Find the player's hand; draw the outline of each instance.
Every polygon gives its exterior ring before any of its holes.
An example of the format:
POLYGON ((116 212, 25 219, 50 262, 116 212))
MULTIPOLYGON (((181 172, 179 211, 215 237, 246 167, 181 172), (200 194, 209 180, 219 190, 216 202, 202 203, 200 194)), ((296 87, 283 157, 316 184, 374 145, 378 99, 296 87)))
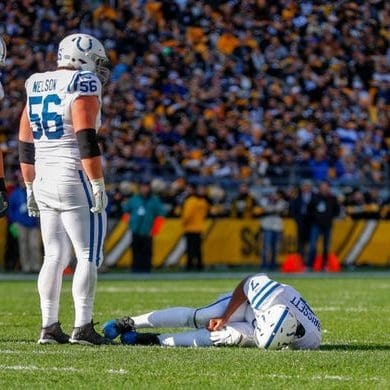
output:
POLYGON ((104 178, 99 178, 101 179, 94 179, 90 180, 92 188, 93 196, 93 205, 90 210, 94 213, 100 213, 104 211, 106 207, 108 202, 106 193, 105 188, 104 178))
POLYGON ((28 182, 24 184, 26 184, 27 200, 27 204, 28 216, 31 217, 39 217, 40 213, 39 214, 39 209, 37 203, 36 203, 31 182, 28 182))
POLYGON ((207 329, 210 331, 216 331, 222 329, 226 322, 226 320, 222 318, 212 318, 214 319, 210 319, 209 322, 207 329))
POLYGON ((225 326, 220 330, 210 332, 210 339, 213 343, 213 345, 218 346, 226 346, 239 345, 242 339, 242 334, 237 330, 227 325, 228 326, 225 326))
POLYGON ((5 191, 0 191, 0 217, 2 217, 6 214, 8 207, 7 195, 5 191))

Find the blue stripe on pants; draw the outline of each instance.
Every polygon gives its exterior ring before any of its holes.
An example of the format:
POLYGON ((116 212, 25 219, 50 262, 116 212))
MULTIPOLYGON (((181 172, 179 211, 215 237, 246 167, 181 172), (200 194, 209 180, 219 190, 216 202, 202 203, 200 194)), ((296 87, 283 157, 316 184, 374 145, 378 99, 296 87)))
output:
POLYGON ((206 306, 205 306, 195 309, 193 316, 193 320, 194 326, 195 328, 199 328, 198 325, 196 321, 196 315, 199 310, 202 310, 207 309, 215 305, 217 305, 221 302, 231 299, 232 295, 228 295, 228 296, 223 297, 212 303, 206 306))
MULTIPOLYGON (((94 219, 94 214, 89 210, 90 224, 90 233, 89 252, 89 256, 88 260, 91 262, 93 261, 93 257, 94 237, 95 232, 94 219)), ((92 207, 92 201, 88 188, 84 175, 82 171, 79 171, 79 175, 86 195, 89 207, 89 209, 92 207)))
POLYGON ((101 253, 102 247, 101 249, 102 244, 103 228, 103 220, 102 213, 99 213, 98 216, 98 237, 96 253, 96 264, 98 267, 101 260, 100 255, 101 257, 101 253))

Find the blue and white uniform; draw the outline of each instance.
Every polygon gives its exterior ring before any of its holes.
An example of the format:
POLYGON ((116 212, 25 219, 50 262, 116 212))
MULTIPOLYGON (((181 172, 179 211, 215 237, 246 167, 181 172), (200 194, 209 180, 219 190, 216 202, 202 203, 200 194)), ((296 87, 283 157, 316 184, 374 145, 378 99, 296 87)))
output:
MULTIPOLYGON (((40 211, 42 237, 45 249, 45 257, 38 281, 43 319, 43 327, 57 321, 60 289, 63 269, 67 266, 69 259, 64 259, 62 255, 68 242, 66 235, 70 238, 78 261, 74 276, 72 289, 76 313, 75 326, 80 326, 91 321, 93 302, 98 269, 103 261, 102 249, 106 231, 106 212, 93 214, 90 210, 93 197, 89 181, 82 168, 78 145, 72 123, 72 104, 79 96, 97 96, 101 103, 101 82, 95 74, 88 71, 60 69, 53 71, 33 74, 26 82, 27 104, 27 112, 33 134, 35 150, 35 169, 36 175, 33 184, 34 195, 40 211)), ((100 111, 96 119, 96 130, 101 126, 100 111)))
MULTIPOLYGON (((303 336, 295 339, 289 347, 296 349, 315 349, 319 347, 321 340, 321 330, 320 321, 299 293, 291 286, 274 281, 264 274, 257 274, 248 278, 244 284, 243 289, 247 299, 230 317, 228 325, 241 334, 238 345, 256 347, 254 331, 256 323, 256 316, 274 305, 281 304, 287 306, 294 314, 297 320, 305 330, 303 336)), ((179 333, 160 334, 159 338, 161 345, 170 346, 213 346, 209 331, 205 328, 211 318, 220 318, 224 313, 233 294, 225 294, 209 305, 199 308, 177 307, 156 311, 133 317, 136 329, 147 328, 182 327, 198 328, 197 330, 179 333)))
POLYGON ((319 319, 298 291, 291 286, 274 281, 264 274, 256 274, 246 280, 243 288, 248 300, 248 304, 251 308, 255 318, 262 312, 267 310, 272 306, 279 304, 287 306, 295 316, 297 320, 303 327, 305 331, 303 336, 297 339, 292 343, 291 348, 296 349, 314 349, 318 348, 321 342, 321 327, 319 319))

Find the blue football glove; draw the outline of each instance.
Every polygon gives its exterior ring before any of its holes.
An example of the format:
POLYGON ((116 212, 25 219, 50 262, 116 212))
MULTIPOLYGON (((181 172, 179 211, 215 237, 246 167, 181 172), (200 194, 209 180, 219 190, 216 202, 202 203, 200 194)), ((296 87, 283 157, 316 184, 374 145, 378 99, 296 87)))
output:
POLYGON ((161 345, 158 335, 160 334, 156 333, 147 333, 132 331, 126 331, 121 334, 121 335, 120 339, 123 345, 143 345, 148 346, 157 345, 161 345))
POLYGON ((120 333, 118 328, 116 325, 116 320, 111 320, 109 321, 108 321, 104 324, 102 329, 105 337, 111 340, 115 339, 120 333))
POLYGON ((122 344, 129 345, 135 345, 137 341, 137 332, 133 331, 127 331, 122 334, 121 335, 120 339, 122 343, 122 344))

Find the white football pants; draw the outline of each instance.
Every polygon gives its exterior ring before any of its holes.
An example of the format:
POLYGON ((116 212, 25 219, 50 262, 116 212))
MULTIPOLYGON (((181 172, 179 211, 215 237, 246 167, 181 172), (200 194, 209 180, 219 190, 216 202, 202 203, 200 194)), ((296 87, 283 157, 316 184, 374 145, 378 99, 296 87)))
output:
POLYGON ((37 174, 33 184, 35 198, 40 210, 40 215, 42 238, 44 246, 44 261, 38 279, 38 289, 40 297, 42 316, 42 328, 58 321, 59 303, 63 272, 69 262, 70 251, 68 247, 70 238, 77 260, 77 264, 73 278, 72 293, 75 309, 75 319, 74 326, 78 327, 91 322, 97 277, 97 270, 103 262, 103 253, 102 249, 106 231, 107 218, 105 213, 94 214, 89 211, 92 206, 92 191, 86 175, 80 171, 61 171, 51 172, 46 169, 42 175, 37 174))
MULTIPOLYGON (((181 328, 186 327, 199 329, 178 333, 162 333, 158 337, 162 346, 165 346, 202 347, 214 345, 210 339, 210 333, 206 328, 210 319, 221 317, 223 314, 231 297, 231 294, 224 294, 211 304, 207 306, 198 308, 182 307, 174 307, 155 311, 138 316, 133 317, 136 329, 145 328, 173 328, 177 327, 181 328)), ((244 302, 236 311, 229 320, 229 325, 240 332, 247 339, 253 339, 253 325, 254 315, 248 304, 244 302)))

